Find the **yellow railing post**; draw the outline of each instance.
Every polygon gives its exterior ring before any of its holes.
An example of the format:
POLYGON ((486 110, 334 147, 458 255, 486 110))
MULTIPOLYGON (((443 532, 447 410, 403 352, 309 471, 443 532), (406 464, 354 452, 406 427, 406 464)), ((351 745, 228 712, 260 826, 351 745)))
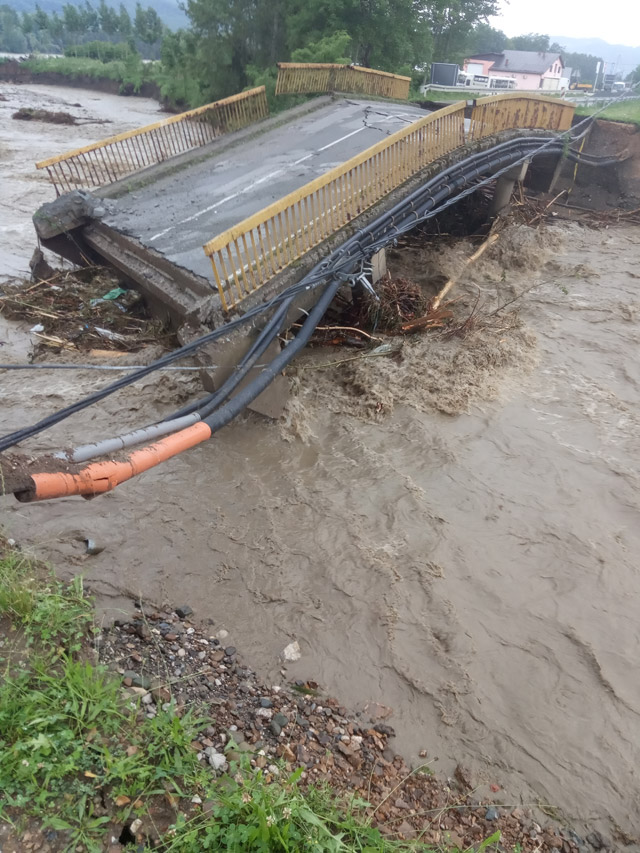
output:
POLYGON ((120 134, 46 160, 36 163, 36 168, 46 170, 58 194, 78 188, 98 187, 117 181, 142 169, 206 144, 222 134, 244 127, 269 115, 265 86, 253 89, 135 130, 120 134))

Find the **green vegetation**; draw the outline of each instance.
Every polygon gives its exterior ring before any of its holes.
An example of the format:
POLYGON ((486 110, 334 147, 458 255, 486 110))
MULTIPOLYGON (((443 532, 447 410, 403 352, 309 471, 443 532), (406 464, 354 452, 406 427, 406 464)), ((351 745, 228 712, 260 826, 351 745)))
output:
POLYGON ((35 12, 20 14, 6 4, 0 6, 0 50, 63 53, 66 57, 103 63, 102 74, 92 65, 39 65, 37 70, 52 70, 75 77, 81 74, 119 80, 124 88, 137 91, 145 80, 157 81, 162 97, 178 107, 196 107, 239 92, 250 86, 265 85, 273 112, 298 102, 300 98, 275 99, 276 61, 355 63, 412 77, 412 91, 416 92, 427 77, 431 61, 462 62, 469 54, 510 49, 562 52, 566 63, 578 71, 583 82, 594 79, 598 57, 566 52, 546 35, 533 33, 510 38, 486 23, 487 18, 497 12, 498 0, 461 0, 453 5, 445 0, 385 0, 317 0, 313 3, 291 0, 186 0, 185 10, 191 27, 172 32, 165 28, 154 9, 137 4, 133 18, 121 4, 118 11, 102 0, 95 6, 88 0, 79 5, 64 4, 62 13, 48 14, 37 6, 35 12), (159 59, 153 69, 145 68, 140 57, 159 59))
MULTIPOLYGON (((229 760, 229 774, 218 779, 199 760, 190 742, 209 721, 199 720, 190 712, 180 714, 173 703, 166 703, 152 720, 140 711, 139 699, 123 693, 118 677, 95 663, 93 611, 78 578, 67 585, 0 541, 0 615, 4 637, 0 644, 0 819, 12 824, 18 837, 29 820, 36 819, 42 828, 60 832, 69 850, 102 851, 107 837, 150 811, 169 800, 177 805, 173 825, 163 839, 165 853, 199 853, 203 851, 330 853, 404 853, 426 849, 417 843, 389 841, 359 818, 362 802, 339 803, 327 789, 313 788, 303 791, 299 785, 300 770, 287 777, 252 769, 245 753, 239 761, 229 760), (206 811, 191 802, 207 803, 206 811)), ((484 846, 498 841, 497 832, 484 846)))
MULTIPOLYGON (((21 66, 35 74, 42 73, 58 73, 74 81, 83 77, 112 80, 119 83, 121 92, 133 91, 138 92, 144 82, 155 82, 155 65, 142 63, 138 54, 130 54, 125 60, 103 61, 98 59, 82 58, 71 56, 49 58, 34 56, 24 61, 21 66)), ((0 60, 0 64, 6 60, 0 60)))
POLYGON ((0 50, 17 53, 34 52, 61 54, 67 47, 93 41, 106 43, 128 43, 132 49, 139 51, 147 58, 158 58, 165 28, 155 10, 151 6, 144 8, 138 2, 133 20, 122 3, 117 10, 101 0, 96 7, 86 0, 81 4, 65 3, 60 14, 54 11, 49 15, 37 5, 34 12, 18 12, 8 4, 0 4, 0 50))
MULTIPOLYGON (((636 99, 622 100, 611 104, 606 110, 598 115, 599 118, 615 121, 633 123, 640 125, 640 96, 636 99)), ((576 114, 586 116, 594 114, 601 107, 588 105, 582 105, 576 108, 576 114)))

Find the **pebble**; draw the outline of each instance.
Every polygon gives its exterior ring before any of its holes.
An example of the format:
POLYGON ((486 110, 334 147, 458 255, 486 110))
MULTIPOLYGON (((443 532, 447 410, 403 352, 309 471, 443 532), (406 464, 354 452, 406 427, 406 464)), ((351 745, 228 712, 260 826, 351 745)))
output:
MULTIPOLYGON (((393 797, 389 795, 407 772, 385 738, 393 736, 393 728, 375 720, 386 720, 386 714, 369 711, 354 715, 323 693, 302 696, 289 691, 287 685, 261 685, 252 671, 235 663, 236 648, 228 644, 228 632, 222 628, 210 643, 165 612, 147 615, 155 634, 170 642, 141 642, 132 635, 131 622, 121 623, 113 633, 121 635, 114 643, 111 632, 105 632, 107 653, 124 652, 112 659, 132 662, 131 653, 142 652, 144 662, 137 671, 127 670, 122 677, 129 680, 128 694, 134 693, 150 720, 162 708, 172 715, 178 715, 191 704, 204 704, 211 713, 202 715, 217 718, 216 726, 199 730, 192 747, 199 761, 208 763, 212 777, 228 771, 229 763, 241 760, 243 754, 252 765, 276 776, 279 769, 273 762, 279 759, 287 763, 287 774, 296 763, 304 769, 304 778, 361 791, 370 785, 384 805, 378 812, 380 819, 393 824, 409 839, 415 813, 421 809, 438 809, 451 793, 446 787, 443 795, 409 782, 393 797), (178 663, 177 676, 187 674, 187 680, 174 684, 172 702, 166 681, 178 663), (151 690, 132 687, 144 682, 139 670, 153 674, 151 690), (206 703, 199 699, 198 693, 206 694, 206 703)), ((533 824, 531 812, 523 809, 505 809, 481 804, 481 798, 471 804, 452 809, 439 828, 424 838, 437 845, 443 838, 463 850, 474 845, 480 830, 490 835, 489 825, 504 832, 505 843, 511 850, 517 840, 522 843, 523 853, 531 853, 538 843, 543 853, 578 853, 573 835, 560 836, 548 829, 532 841, 527 832, 533 824)), ((592 853, 606 853, 601 835, 592 832, 589 841, 592 853)), ((192 804, 205 813, 207 807, 193 794, 192 804)))
POLYGON ((89 555, 96 555, 100 553, 104 550, 105 546, 97 544, 93 539, 89 538, 85 540, 86 544, 86 553, 89 555))
MULTIPOLYGON (((227 769, 228 765, 226 758, 224 754, 213 751, 208 754, 208 759, 209 763, 213 769, 217 771, 219 770, 223 771, 227 769)), ((210 748, 205 749, 205 755, 206 753, 210 748)))
POLYGON ((175 612, 180 619, 184 619, 194 613, 192 609, 189 605, 182 605, 182 606, 175 608, 175 612))
POLYGON ((127 686, 131 686, 141 688, 145 688, 147 691, 150 687, 150 680, 146 676, 140 675, 133 671, 125 671, 123 674, 123 683, 127 686))

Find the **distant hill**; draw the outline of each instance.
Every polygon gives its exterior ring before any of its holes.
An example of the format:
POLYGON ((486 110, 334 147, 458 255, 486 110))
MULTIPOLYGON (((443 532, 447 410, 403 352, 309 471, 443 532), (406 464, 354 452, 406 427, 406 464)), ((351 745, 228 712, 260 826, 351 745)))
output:
MULTIPOLYGON (((140 0, 142 7, 150 5, 154 7, 164 24, 171 29, 175 30, 188 25, 188 19, 184 12, 179 8, 178 0, 140 0)), ((37 0, 39 6, 47 13, 56 12, 60 13, 67 0, 37 0)), ((35 11, 36 0, 9 0, 9 5, 18 12, 26 11, 31 12, 35 11)), ((135 15, 136 0, 122 0, 124 6, 131 15, 135 15)), ((106 0, 107 4, 117 9, 119 8, 120 0, 106 0)), ((99 4, 93 2, 94 9, 99 4)))
POLYGON ((602 57, 607 64, 615 63, 615 69, 611 69, 626 75, 640 65, 640 46, 632 47, 625 45, 612 45, 599 38, 577 38, 566 36, 558 36, 554 35, 549 37, 552 43, 556 42, 565 47, 567 51, 572 52, 584 53, 602 57))

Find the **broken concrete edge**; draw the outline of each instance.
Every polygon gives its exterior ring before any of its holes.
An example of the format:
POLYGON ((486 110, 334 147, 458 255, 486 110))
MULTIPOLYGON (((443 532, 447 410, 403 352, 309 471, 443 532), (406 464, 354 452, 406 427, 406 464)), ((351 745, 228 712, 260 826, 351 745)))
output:
POLYGON ((329 96, 320 96, 265 119, 260 120, 240 130, 223 135, 203 146, 198 147, 138 171, 104 187, 96 188, 93 192, 97 197, 105 199, 118 199, 157 180, 177 173, 188 167, 222 155, 239 145, 262 135, 300 117, 320 109, 340 98, 329 96))
POLYGON ((87 190, 77 189, 58 197, 53 201, 42 204, 33 215, 32 219, 38 238, 44 241, 68 232, 87 224, 93 220, 102 218, 108 211, 107 205, 87 190))

